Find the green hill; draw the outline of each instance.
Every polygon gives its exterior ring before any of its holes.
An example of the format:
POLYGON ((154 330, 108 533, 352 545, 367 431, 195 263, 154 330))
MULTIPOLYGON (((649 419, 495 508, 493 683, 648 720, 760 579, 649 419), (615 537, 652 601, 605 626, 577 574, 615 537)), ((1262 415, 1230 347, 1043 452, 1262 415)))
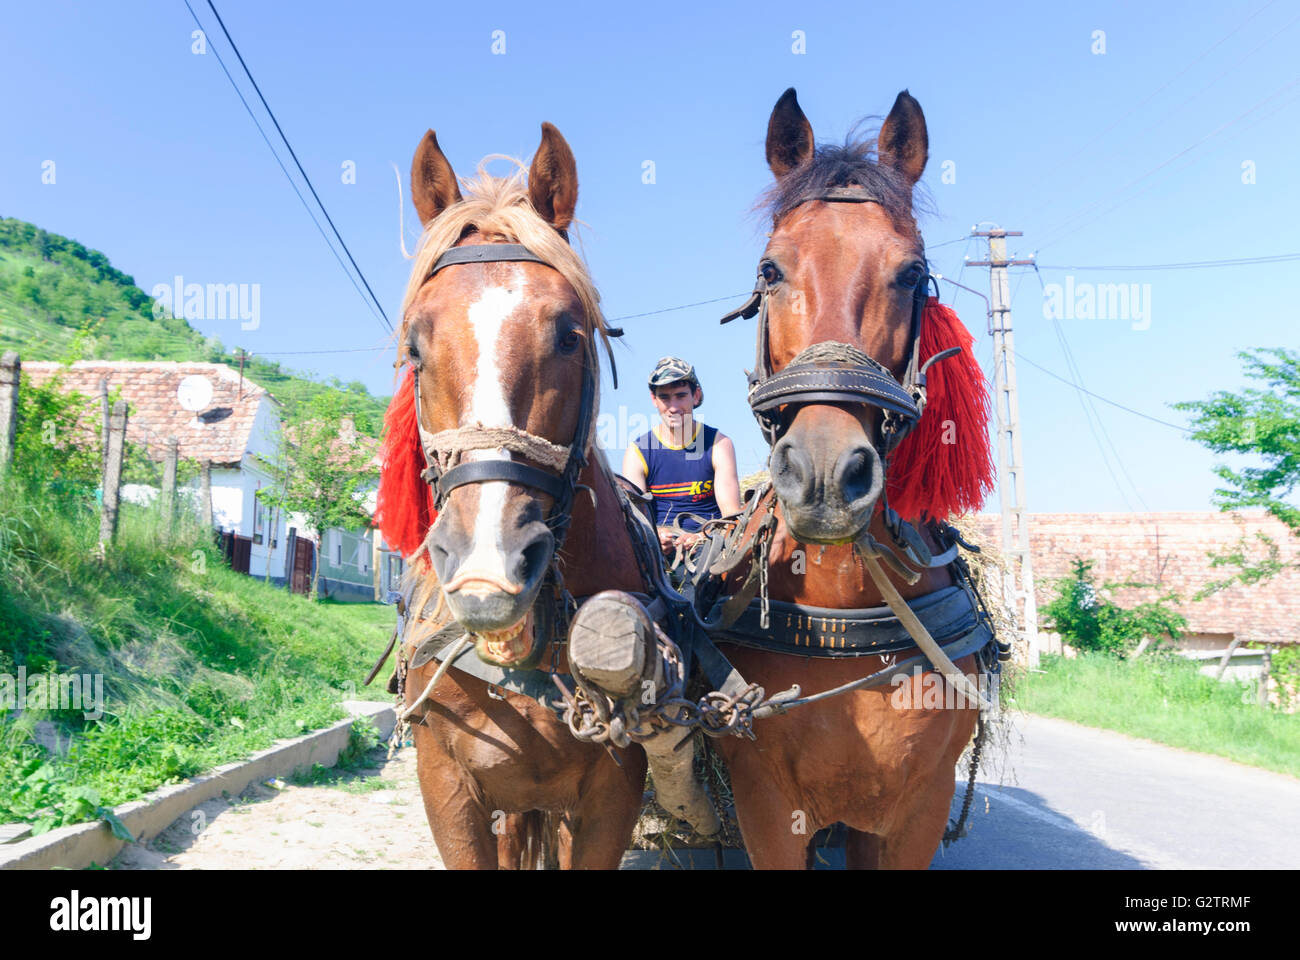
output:
MULTIPOLYGON (((155 320, 153 299, 135 284, 133 278, 114 268, 105 254, 21 220, 0 217, 0 352, 15 349, 24 360, 55 360, 65 358, 79 333, 85 332, 79 355, 83 359, 204 361, 221 362, 238 369, 239 350, 228 351, 219 340, 207 337, 167 311, 155 320)), ((245 376, 269 390, 292 413, 297 404, 325 391, 344 394, 360 431, 376 436, 389 398, 371 396, 361 382, 343 383, 334 377, 324 384, 282 368, 278 363, 253 356, 245 361, 245 376)))

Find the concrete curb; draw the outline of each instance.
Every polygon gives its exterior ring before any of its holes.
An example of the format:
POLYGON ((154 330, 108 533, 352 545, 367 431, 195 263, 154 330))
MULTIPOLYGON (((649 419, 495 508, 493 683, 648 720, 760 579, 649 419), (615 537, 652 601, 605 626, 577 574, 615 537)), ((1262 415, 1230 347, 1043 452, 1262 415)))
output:
MULTIPOLYGON (((346 701, 342 705, 352 716, 325 729, 281 742, 244 760, 219 767, 207 775, 162 788, 140 799, 117 807, 114 811, 139 843, 156 836, 177 819, 207 800, 226 794, 236 795, 253 782, 282 776, 315 763, 332 767, 349 740, 349 728, 356 717, 368 717, 378 726, 382 740, 390 736, 397 720, 392 705, 377 701, 346 701)), ((103 820, 63 827, 11 844, 0 845, 0 870, 61 868, 82 869, 93 863, 105 865, 126 845, 103 820)))

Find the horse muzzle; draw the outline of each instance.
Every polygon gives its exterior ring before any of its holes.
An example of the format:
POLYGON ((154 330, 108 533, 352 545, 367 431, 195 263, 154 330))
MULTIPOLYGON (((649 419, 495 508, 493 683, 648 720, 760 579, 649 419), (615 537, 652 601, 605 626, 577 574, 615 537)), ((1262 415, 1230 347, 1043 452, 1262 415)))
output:
POLYGON ((855 540, 870 522, 874 508, 884 488, 884 470, 878 451, 864 438, 859 442, 845 445, 842 434, 837 438, 791 431, 775 445, 770 460, 772 482, 783 509, 786 525, 798 541, 823 544, 847 543, 855 540))

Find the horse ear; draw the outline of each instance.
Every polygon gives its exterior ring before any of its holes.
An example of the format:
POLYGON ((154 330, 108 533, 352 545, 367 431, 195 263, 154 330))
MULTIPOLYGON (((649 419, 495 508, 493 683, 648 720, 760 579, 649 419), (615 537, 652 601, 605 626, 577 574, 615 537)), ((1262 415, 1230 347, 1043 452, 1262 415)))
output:
POLYGON ((440 148, 434 131, 429 129, 417 147, 412 163, 411 178, 412 198, 422 224, 428 224, 448 207, 462 199, 454 172, 440 148))
POLYGON ((881 128, 878 139, 878 158, 881 165, 893 167, 913 185, 920 179, 928 158, 928 131, 920 103, 905 90, 899 93, 893 107, 881 128))
POLYGON ((543 121, 541 142, 532 160, 528 178, 530 200, 535 210, 558 231, 563 233, 573 220, 577 199, 578 185, 575 159, 567 142, 554 125, 543 121))
POLYGON ((799 165, 812 157, 814 149, 814 137, 811 125, 798 104, 794 87, 787 89, 778 100, 770 116, 766 142, 766 159, 774 175, 779 179, 799 165))

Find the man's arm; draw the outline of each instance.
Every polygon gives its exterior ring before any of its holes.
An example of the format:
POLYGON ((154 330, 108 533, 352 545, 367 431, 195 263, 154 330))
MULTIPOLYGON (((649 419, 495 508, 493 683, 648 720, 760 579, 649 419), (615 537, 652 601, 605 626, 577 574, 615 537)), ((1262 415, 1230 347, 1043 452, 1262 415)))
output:
POLYGON ((633 443, 626 449, 622 465, 621 474, 643 492, 647 490, 647 479, 645 462, 639 448, 633 443))
POLYGON ((719 434, 713 446, 712 457, 714 472, 714 495, 723 516, 738 513, 742 508, 741 496, 734 445, 730 438, 719 434))

